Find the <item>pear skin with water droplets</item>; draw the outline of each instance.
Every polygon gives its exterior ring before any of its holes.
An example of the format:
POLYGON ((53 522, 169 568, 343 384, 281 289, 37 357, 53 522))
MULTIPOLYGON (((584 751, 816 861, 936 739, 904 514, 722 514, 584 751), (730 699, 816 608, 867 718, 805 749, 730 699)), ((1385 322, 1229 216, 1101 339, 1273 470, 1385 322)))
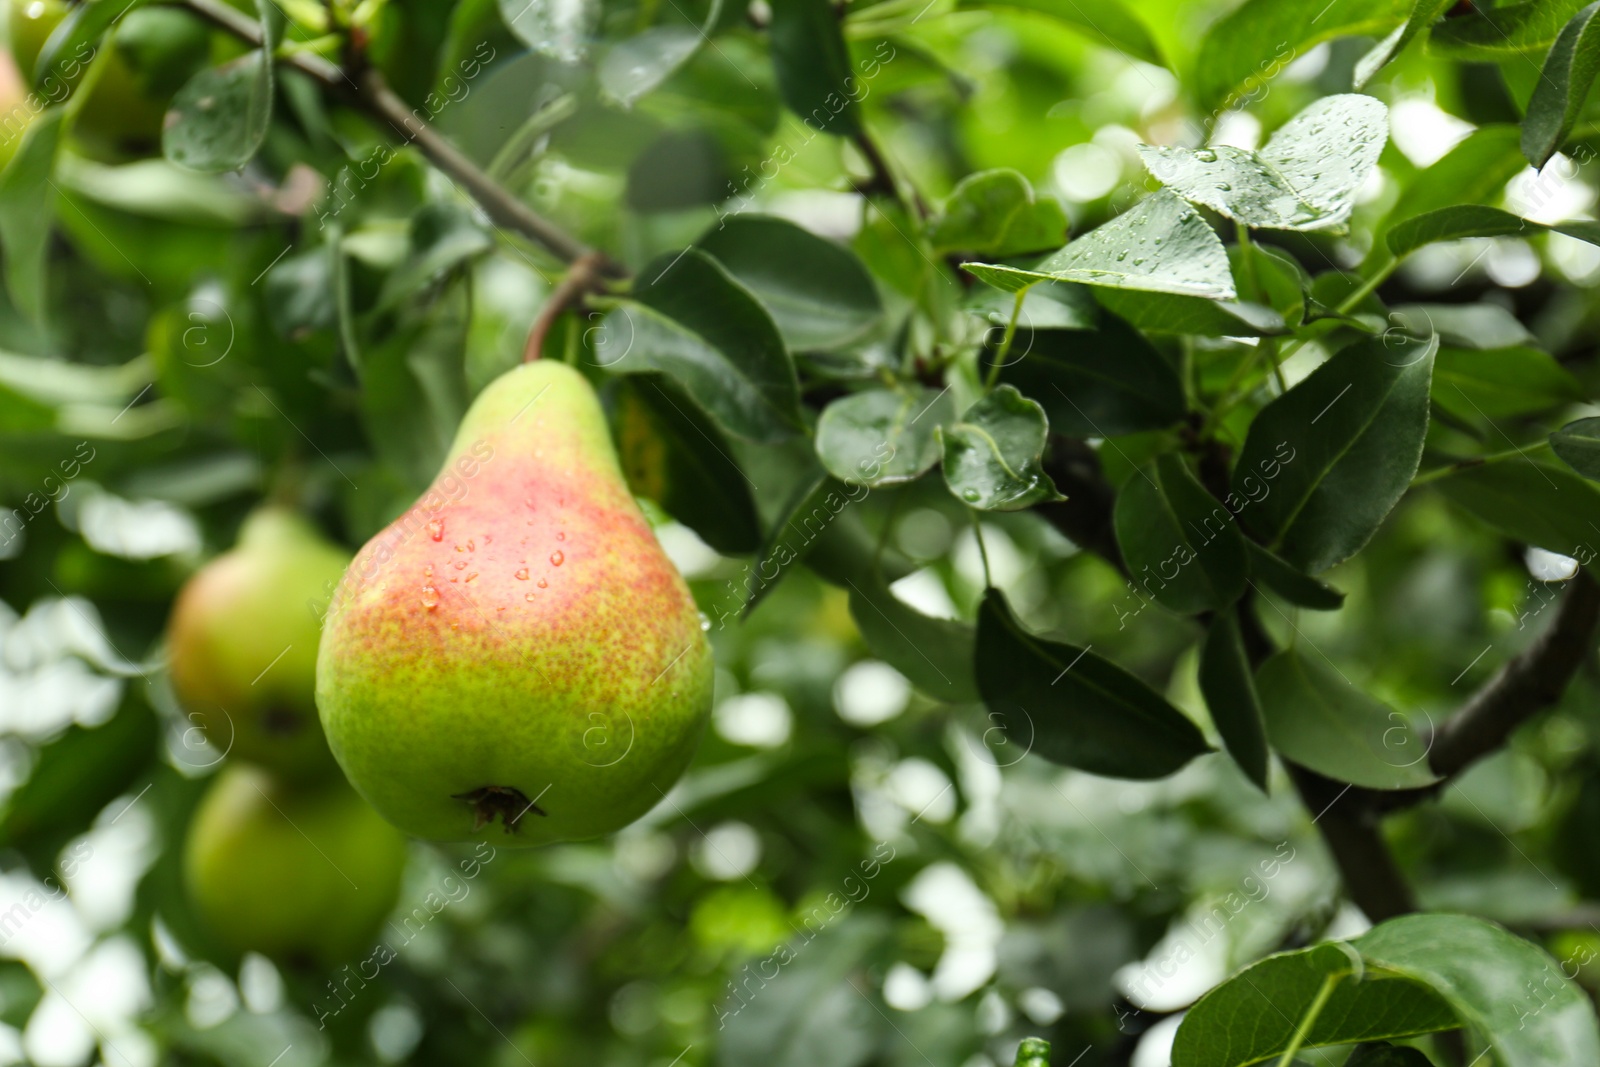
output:
POLYGON ((690 763, 710 712, 713 668, 711 647, 688 589, 626 487, 597 395, 580 373, 564 364, 541 361, 520 366, 490 384, 469 408, 439 475, 419 502, 367 543, 348 568, 327 614, 318 657, 316 699, 329 746, 352 784, 379 813, 409 835, 432 840, 489 840, 495 844, 526 845, 598 837, 626 826, 660 801, 690 763))

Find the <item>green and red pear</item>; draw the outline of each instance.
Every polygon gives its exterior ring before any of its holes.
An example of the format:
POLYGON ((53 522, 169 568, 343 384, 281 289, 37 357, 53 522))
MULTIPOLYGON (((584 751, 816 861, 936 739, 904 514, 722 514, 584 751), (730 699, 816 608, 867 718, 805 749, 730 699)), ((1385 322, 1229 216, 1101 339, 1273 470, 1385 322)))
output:
POLYGON ((194 727, 221 753, 269 767, 289 779, 331 775, 335 769, 322 735, 315 704, 315 672, 322 613, 350 557, 346 550, 326 540, 312 525, 289 509, 273 505, 258 509, 244 523, 236 546, 203 566, 180 589, 168 626, 169 667, 174 693, 194 727))
POLYGON ((597 396, 582 375, 566 365, 544 361, 521 365, 490 384, 470 408, 430 492, 359 551, 338 589, 323 632, 317 674, 317 701, 331 749, 353 785, 382 814, 405 832, 428 840, 463 840, 504 833, 505 843, 528 845, 600 836, 623 827, 660 802, 691 760, 710 710, 713 664, 700 613, 626 486, 597 396))

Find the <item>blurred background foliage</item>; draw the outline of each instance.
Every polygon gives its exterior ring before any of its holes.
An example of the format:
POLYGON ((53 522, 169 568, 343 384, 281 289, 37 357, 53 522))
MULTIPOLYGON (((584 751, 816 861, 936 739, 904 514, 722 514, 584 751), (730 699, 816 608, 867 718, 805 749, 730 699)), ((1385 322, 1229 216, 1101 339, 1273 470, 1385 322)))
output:
MULTIPOLYGON (((555 271, 546 254, 488 221, 449 179, 293 70, 281 69, 261 152, 240 173, 201 175, 151 154, 161 115, 124 114, 245 48, 174 8, 141 62, 139 33, 118 33, 136 91, 103 81, 59 157, 37 317, 12 286, 0 309, 0 500, 18 516, 0 550, 0 1060, 51 1065, 404 1063, 973 1067, 1008 1062, 1024 1033, 1050 1036, 1060 1063, 1165 1065, 1177 1009, 1262 953, 1364 929, 1280 769, 1266 797, 1220 755, 1156 783, 1106 780, 1030 758, 972 702, 935 702, 866 648, 844 587, 797 568, 738 623, 753 529, 732 513, 706 516, 699 536, 658 509, 659 532, 714 626, 717 707, 695 766, 668 803, 612 840, 521 852, 413 845, 395 918, 428 916, 376 979, 226 954, 195 921, 178 870, 185 827, 217 759, 171 700, 161 640, 174 592, 264 498, 296 501, 334 540, 357 547, 425 489, 467 399, 516 360, 555 271), (455 874, 448 907, 426 903, 455 874)), ((853 146, 812 132, 782 106, 756 4, 571 3, 580 30, 539 51, 511 27, 524 0, 367 3, 368 53, 400 94, 519 197, 629 265, 684 246, 749 190, 758 208, 845 243, 869 266, 890 310, 963 298, 954 277, 928 275, 898 233, 897 209, 866 210, 851 186, 870 177, 853 146), (703 27, 713 40, 628 107, 629 73, 608 49, 649 27, 703 27), (776 144, 795 158, 750 188, 776 144)), ((1200 0, 1146 0, 1110 30, 1136 59, 1050 4, 887 0, 842 5, 851 59, 880 62, 860 111, 888 158, 935 205, 969 172, 1012 167, 1063 208, 1077 234, 1115 215, 1151 189, 1137 144, 1253 144, 1315 98, 1347 90, 1372 37, 1303 41, 1237 106, 1215 113, 1196 56, 1229 5, 1200 0)), ((1425 905, 1474 912, 1535 935, 1563 960, 1592 943, 1600 755, 1592 665, 1551 715, 1387 831, 1425 905)), ((1530 640, 1557 563, 1504 542, 1432 493, 1412 493, 1371 548, 1327 576, 1349 595, 1341 611, 1281 619, 1390 704, 1439 717, 1530 640)), ((1119 661, 1203 724, 1192 623, 1152 606, 1129 618, 1123 579, 1030 511, 982 515, 989 574, 1031 626, 1119 661)), ((1512 312, 1566 404, 1594 393, 1600 249, 1554 234, 1435 246, 1412 258, 1389 285, 1399 303, 1488 303, 1512 312)), ((1306 265, 1353 267, 1409 181, 1477 127, 1517 119, 1530 86, 1517 60, 1458 59, 1411 48, 1367 87, 1390 106, 1392 135, 1346 237, 1275 237, 1306 265)), ((902 597, 932 615, 972 619, 986 579, 968 513, 933 479, 853 507, 840 532, 881 545, 902 597)), ((1556 168, 1479 174, 1485 193, 1542 222, 1590 216, 1596 196, 1584 118, 1556 168)), ((1434 425, 1444 447, 1502 447, 1489 420, 1522 413, 1512 382, 1483 381, 1466 344, 1440 361, 1477 393, 1434 425)), ((763 529, 776 521, 797 481, 801 453, 731 441, 763 529)), ((1136 433, 1101 451, 1113 482, 1156 446, 1136 433)), ((666 410, 612 383, 613 411, 666 410)), ((579 327, 561 326, 554 342, 580 347, 579 327)))

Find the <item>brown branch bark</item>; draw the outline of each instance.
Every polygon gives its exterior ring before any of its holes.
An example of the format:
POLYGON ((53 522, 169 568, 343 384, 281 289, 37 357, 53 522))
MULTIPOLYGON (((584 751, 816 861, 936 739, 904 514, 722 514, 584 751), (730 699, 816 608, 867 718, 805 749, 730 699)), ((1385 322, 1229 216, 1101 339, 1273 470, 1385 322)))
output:
POLYGON ((1557 703, 1584 660, 1595 646, 1597 625, 1600 621, 1600 584, 1581 568, 1571 580, 1552 621, 1530 646, 1506 663, 1467 703, 1435 732, 1429 754, 1430 767, 1441 777, 1451 778, 1480 758, 1502 747, 1512 732, 1541 711, 1557 703))
MULTIPOLYGON (((433 165, 457 182, 484 210, 497 225, 528 237, 567 263, 596 252, 518 200, 433 129, 388 87, 381 74, 374 69, 363 70, 355 80, 341 67, 317 55, 303 52, 280 58, 278 62, 302 72, 326 88, 341 95, 393 129, 399 139, 415 144, 433 165)), ((263 44, 260 24, 219 0, 183 0, 186 6, 204 19, 255 47, 263 44)), ((602 273, 618 277, 624 273, 620 267, 601 257, 602 273)))
POLYGON ((528 335, 523 356, 523 362, 533 362, 541 357, 544 342, 554 322, 561 312, 581 299, 583 295, 600 284, 603 259, 598 253, 591 252, 579 257, 573 264, 561 282, 550 295, 536 317, 528 335))

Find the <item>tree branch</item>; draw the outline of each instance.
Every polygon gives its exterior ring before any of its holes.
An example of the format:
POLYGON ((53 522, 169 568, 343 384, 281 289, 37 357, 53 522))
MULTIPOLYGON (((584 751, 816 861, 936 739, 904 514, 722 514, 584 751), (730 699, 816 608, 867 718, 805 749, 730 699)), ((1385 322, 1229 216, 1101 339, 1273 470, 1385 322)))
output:
POLYGON ((1553 620, 1530 646, 1506 663, 1464 706, 1435 732, 1429 754, 1430 767, 1441 777, 1452 777, 1480 758, 1502 747, 1511 733, 1537 713, 1557 703, 1595 643, 1597 626, 1600 622, 1600 584, 1581 568, 1571 580, 1553 620))
POLYGON ((531 362, 540 359, 544 342, 555 320, 565 309, 581 299, 584 294, 601 283, 600 274, 602 257, 597 253, 591 252, 579 257, 572 265, 567 274, 545 302, 531 327, 524 350, 523 362, 531 362))
MULTIPOLYGON (((394 129, 405 142, 414 143, 430 162, 464 188, 496 224, 532 239, 568 264, 586 255, 600 255, 521 202, 435 131, 388 87, 380 72, 369 68, 359 74, 359 85, 343 68, 313 53, 299 52, 277 60, 309 76, 326 88, 339 93, 394 129)), ((186 6, 204 19, 253 46, 262 46, 262 30, 257 22, 219 0, 183 0, 186 6)), ((623 276, 622 269, 602 256, 599 262, 604 275, 623 276)))

